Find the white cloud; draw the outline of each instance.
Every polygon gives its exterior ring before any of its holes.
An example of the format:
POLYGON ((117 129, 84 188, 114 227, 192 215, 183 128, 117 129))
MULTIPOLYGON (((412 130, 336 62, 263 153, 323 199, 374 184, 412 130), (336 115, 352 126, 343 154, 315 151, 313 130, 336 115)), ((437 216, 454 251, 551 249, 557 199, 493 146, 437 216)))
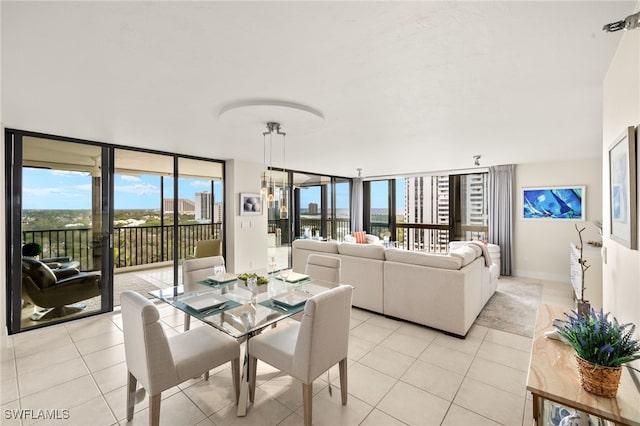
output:
POLYGON ((123 181, 132 182, 138 182, 142 181, 140 177, 131 175, 118 175, 123 181))
POLYGON ((145 183, 139 183, 141 184, 125 185, 115 185, 115 191, 117 192, 128 193, 132 193, 138 195, 158 194, 161 192, 157 186, 145 183))
POLYGON ((87 172, 72 171, 56 170, 51 170, 52 175, 56 176, 67 177, 76 177, 80 176, 81 177, 85 177, 89 175, 89 173, 87 172))
POLYGON ((40 197, 38 198, 54 196, 57 198, 77 198, 86 197, 86 194, 81 194, 81 193, 65 191, 65 188, 54 187, 48 188, 32 188, 25 187, 23 190, 23 197, 40 197))
POLYGON ((195 180, 190 182, 190 186, 195 187, 211 188, 211 183, 210 181, 196 180, 195 180))
POLYGON ((23 187, 23 196, 40 196, 53 195, 62 194, 62 189, 57 187, 51 188, 35 188, 23 187))

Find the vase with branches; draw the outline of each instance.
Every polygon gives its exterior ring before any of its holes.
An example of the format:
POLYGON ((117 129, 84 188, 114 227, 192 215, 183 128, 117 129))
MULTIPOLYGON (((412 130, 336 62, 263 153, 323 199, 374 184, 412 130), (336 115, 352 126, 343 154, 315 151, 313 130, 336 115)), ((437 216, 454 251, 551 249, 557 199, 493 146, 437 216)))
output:
POLYGON ((578 313, 585 315, 588 315, 591 309, 589 301, 585 300, 584 296, 586 287, 585 286, 585 272, 589 269, 590 265, 587 264, 587 260, 584 257, 584 245, 582 236, 582 232, 586 229, 583 227, 580 229, 576 223, 575 227, 578 233, 580 244, 579 249, 580 253, 578 261, 581 269, 581 286, 580 297, 576 300, 578 313))

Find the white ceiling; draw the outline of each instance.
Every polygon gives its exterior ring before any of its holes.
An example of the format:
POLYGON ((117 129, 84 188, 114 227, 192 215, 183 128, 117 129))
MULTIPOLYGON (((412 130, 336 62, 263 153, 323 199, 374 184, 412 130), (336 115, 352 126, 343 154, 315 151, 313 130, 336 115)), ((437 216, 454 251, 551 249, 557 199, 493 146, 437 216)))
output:
MULTIPOLYGON (((481 166, 600 157, 602 149, 602 81, 622 33, 601 32, 603 24, 622 19, 631 13, 637 1, 618 1, 328 2, 2 2, 2 122, 7 127, 219 159, 235 158, 262 163, 262 125, 229 126, 217 118, 223 106, 249 99, 273 99, 304 104, 324 115, 324 124, 312 132, 282 123, 287 135, 287 168, 353 177, 361 166, 364 176, 466 168, 473 167, 473 155, 481 154, 481 166)), ((280 166, 281 155, 274 155, 275 166, 280 166)))

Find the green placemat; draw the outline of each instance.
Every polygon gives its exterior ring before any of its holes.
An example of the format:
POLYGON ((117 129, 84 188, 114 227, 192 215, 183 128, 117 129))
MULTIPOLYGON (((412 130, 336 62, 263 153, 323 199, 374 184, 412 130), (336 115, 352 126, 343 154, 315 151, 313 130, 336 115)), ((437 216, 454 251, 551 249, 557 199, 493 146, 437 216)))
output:
POLYGON ((210 279, 206 279, 204 280, 198 281, 198 284, 206 285, 207 286, 217 288, 215 287, 225 286, 236 282, 237 280, 228 281, 224 282, 220 282, 210 279))
POLYGON ((272 298, 258 303, 261 305, 268 308, 284 313, 293 313, 304 310, 304 303, 298 306, 294 307, 284 307, 277 303, 272 301, 272 298))

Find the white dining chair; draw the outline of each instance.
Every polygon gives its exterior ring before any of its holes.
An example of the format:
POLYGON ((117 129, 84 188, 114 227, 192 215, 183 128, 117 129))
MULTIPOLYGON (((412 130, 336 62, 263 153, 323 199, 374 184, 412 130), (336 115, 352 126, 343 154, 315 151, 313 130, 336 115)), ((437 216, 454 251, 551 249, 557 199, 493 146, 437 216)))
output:
POLYGON ((342 404, 347 405, 347 358, 349 338, 349 328, 353 287, 346 285, 341 285, 310 298, 306 303, 302 320, 254 337, 248 340, 249 368, 249 378, 250 382, 249 397, 252 403, 255 395, 257 364, 258 359, 301 381, 302 385, 304 417, 304 425, 310 426, 312 422, 312 401, 314 380, 334 365, 339 364, 341 395, 342 404))
POLYGON ((307 259, 305 274, 310 276, 312 278, 339 284, 341 280, 341 259, 334 257, 314 254, 310 254, 307 259))
MULTIPOLYGON (((223 256, 210 256, 210 257, 183 259, 182 266, 182 280, 185 292, 192 291, 197 283, 197 282, 205 279, 209 276, 214 275, 214 266, 225 266, 225 260, 223 256)), ((184 324, 183 328, 185 332, 190 329, 190 322, 191 316, 185 312, 184 315, 184 324)))
POLYGON ((200 376, 204 373, 227 362, 231 362, 234 394, 237 405, 239 394, 239 364, 240 348, 238 342, 231 337, 210 327, 200 327, 172 337, 167 337, 159 321, 159 312, 155 305, 138 293, 131 291, 124 291, 120 298, 122 317, 126 363, 128 372, 127 397, 127 421, 133 420, 137 381, 149 395, 149 425, 159 425, 161 392, 188 380, 200 376))

